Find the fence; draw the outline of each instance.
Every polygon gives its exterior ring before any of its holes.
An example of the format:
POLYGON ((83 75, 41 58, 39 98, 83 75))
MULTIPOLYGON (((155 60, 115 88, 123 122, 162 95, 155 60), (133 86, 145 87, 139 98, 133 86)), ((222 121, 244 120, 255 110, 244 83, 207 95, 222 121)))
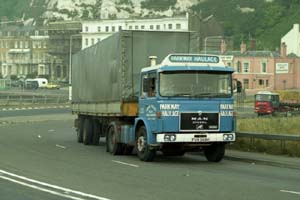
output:
POLYGON ((15 106, 22 105, 41 104, 56 104, 67 103, 69 102, 68 97, 64 96, 36 95, 0 95, 0 106, 15 106))
POLYGON ((0 79, 0 90, 4 90, 9 88, 9 85, 11 85, 11 80, 7 79, 0 79))
MULTIPOLYGON (((250 146, 257 146, 256 142, 255 141, 260 139, 267 140, 271 141, 271 140, 280 142, 280 152, 282 153, 286 153, 287 147, 286 145, 287 141, 290 142, 295 142, 299 145, 296 145, 296 149, 295 150, 297 151, 300 146, 299 144, 300 140, 300 134, 298 135, 294 135, 276 134, 266 134, 256 133, 236 132, 237 138, 249 138, 249 140, 248 142, 250 146)), ((298 155, 300 154, 298 152, 292 152, 289 154, 298 155)), ((294 148, 295 147, 291 148, 294 149, 294 148)))

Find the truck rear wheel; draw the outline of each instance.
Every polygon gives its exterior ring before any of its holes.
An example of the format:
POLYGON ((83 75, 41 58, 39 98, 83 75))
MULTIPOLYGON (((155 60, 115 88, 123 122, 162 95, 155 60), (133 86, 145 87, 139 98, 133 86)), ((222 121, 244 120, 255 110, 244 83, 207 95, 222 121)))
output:
POLYGON ((92 134, 92 126, 91 119, 87 118, 84 120, 83 129, 83 142, 86 146, 87 145, 91 144, 92 134))
POLYGON ((205 149, 204 151, 205 157, 206 157, 208 161, 213 162, 220 162, 223 158, 225 154, 225 144, 223 143, 215 143, 205 149))
POLYGON ((114 155, 121 155, 122 153, 122 144, 118 143, 115 128, 114 126, 110 126, 107 133, 106 140, 106 144, 107 152, 109 152, 114 155))
POLYGON ((92 137, 91 141, 93 145, 99 145, 99 140, 101 128, 100 124, 95 120, 93 120, 92 123, 92 129, 93 129, 92 133, 92 137))
POLYGON ((151 161, 153 161, 155 156, 156 152, 154 149, 150 149, 150 148, 147 142, 147 132, 145 126, 141 126, 138 131, 137 134, 136 143, 138 158, 139 156, 140 160, 148 162, 151 161))
POLYGON ((78 117, 77 122, 77 124, 78 122, 76 131, 77 135, 77 141, 78 143, 82 143, 83 141, 83 123, 84 121, 82 117, 78 117))

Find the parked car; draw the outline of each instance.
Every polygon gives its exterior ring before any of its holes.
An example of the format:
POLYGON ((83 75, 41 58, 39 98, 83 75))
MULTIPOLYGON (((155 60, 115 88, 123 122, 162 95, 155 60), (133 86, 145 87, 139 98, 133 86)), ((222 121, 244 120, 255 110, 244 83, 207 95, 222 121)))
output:
POLYGON ((26 78, 24 87, 27 89, 38 89, 39 87, 38 81, 37 81, 33 79, 27 79, 26 78))
POLYGON ((38 87, 41 88, 46 88, 48 84, 48 80, 45 78, 35 78, 34 80, 38 82, 38 87))
POLYGON ((47 89, 60 89, 60 85, 52 83, 48 83, 46 86, 47 89))

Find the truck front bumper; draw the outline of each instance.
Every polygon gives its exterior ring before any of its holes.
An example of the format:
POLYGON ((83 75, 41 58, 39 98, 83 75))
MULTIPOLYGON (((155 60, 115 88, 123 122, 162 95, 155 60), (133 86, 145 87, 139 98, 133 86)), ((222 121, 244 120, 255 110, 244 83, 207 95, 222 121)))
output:
POLYGON ((162 133, 156 135, 156 141, 159 143, 202 143, 221 142, 231 142, 235 141, 236 137, 235 133, 162 133))

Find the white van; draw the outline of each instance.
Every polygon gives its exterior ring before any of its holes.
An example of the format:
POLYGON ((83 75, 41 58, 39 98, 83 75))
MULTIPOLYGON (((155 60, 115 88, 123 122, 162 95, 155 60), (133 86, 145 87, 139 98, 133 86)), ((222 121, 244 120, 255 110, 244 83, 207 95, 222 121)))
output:
POLYGON ((39 88, 46 88, 46 87, 48 84, 48 80, 45 78, 35 78, 34 81, 35 79, 38 83, 39 88))

